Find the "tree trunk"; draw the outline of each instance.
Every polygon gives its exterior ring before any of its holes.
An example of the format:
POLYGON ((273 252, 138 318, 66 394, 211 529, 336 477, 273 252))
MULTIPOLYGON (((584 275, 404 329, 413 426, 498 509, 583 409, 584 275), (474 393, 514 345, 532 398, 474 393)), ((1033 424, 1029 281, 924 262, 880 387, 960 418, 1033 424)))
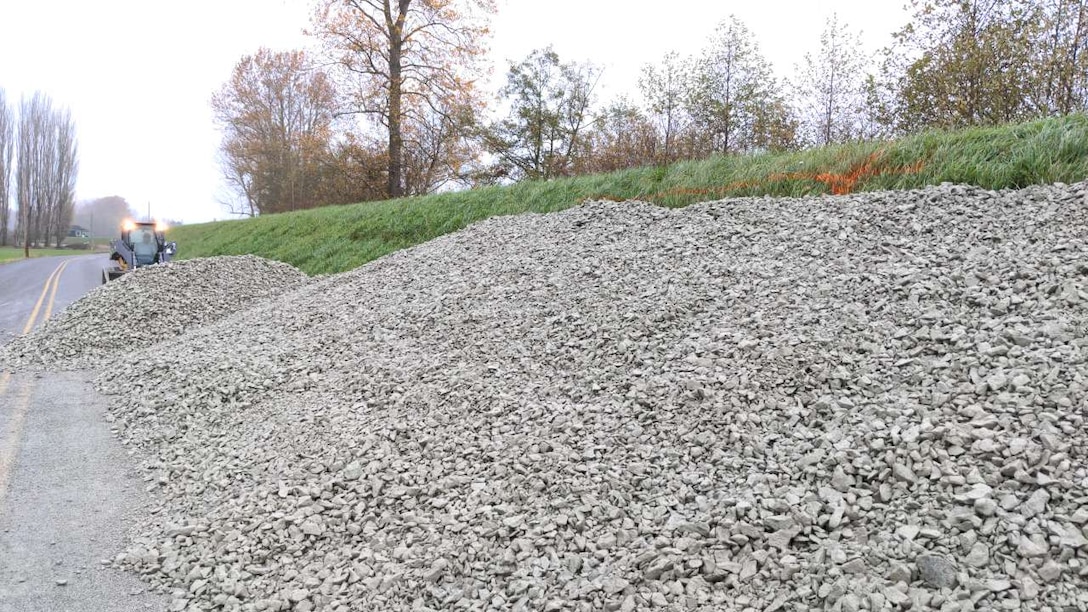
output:
POLYGON ((29 223, 30 219, 29 212, 29 204, 20 204, 23 211, 24 250, 24 255, 28 260, 30 257, 30 228, 29 223))
POLYGON ((389 130, 388 147, 389 151, 388 170, 388 185, 387 190, 390 198, 396 198, 403 195, 402 182, 402 175, 403 141, 401 133, 401 88, 399 83, 400 67, 392 68, 394 61, 399 62, 399 53, 391 53, 391 81, 389 104, 389 130))
POLYGON ((837 68, 834 64, 833 60, 829 75, 828 94, 826 102, 823 141, 824 146, 831 144, 832 138, 832 125, 834 113, 835 85, 835 72, 837 68))
POLYGON ((396 20, 391 24, 389 40, 389 90, 388 123, 389 132, 388 145, 389 156, 388 163, 388 193, 390 198, 397 198, 403 196, 403 147, 402 124, 402 78, 403 26, 411 0, 398 0, 399 13, 396 20))

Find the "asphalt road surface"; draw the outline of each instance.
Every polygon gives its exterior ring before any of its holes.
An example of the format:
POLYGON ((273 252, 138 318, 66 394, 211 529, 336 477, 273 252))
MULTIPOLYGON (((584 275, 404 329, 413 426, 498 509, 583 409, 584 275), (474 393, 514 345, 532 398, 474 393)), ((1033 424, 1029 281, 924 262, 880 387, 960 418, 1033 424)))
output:
MULTIPOLYGON (((0 612, 122 612, 167 609, 164 597, 146 592, 146 586, 133 575, 104 566, 101 562, 122 551, 129 518, 149 503, 134 462, 109 431, 103 400, 95 395, 84 373, 11 374, 0 370, 0 612)), ((0 344, 29 331, 99 284, 106 257, 99 255, 40 258, 0 265, 0 344)))

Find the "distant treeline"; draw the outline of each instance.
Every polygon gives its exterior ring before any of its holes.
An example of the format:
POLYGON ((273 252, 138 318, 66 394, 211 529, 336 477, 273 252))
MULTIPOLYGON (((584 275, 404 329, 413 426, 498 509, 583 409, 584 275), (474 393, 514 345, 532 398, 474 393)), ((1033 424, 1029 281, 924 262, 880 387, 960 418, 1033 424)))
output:
POLYGON ((892 46, 874 53, 862 48, 859 34, 837 15, 826 20, 818 48, 812 49, 790 75, 777 75, 759 47, 756 35, 734 16, 723 19, 701 53, 687 58, 672 52, 642 70, 637 98, 623 97, 602 104, 595 94, 602 70, 591 63, 565 60, 550 48, 536 50, 508 67, 506 85, 493 94, 478 90, 486 17, 494 7, 489 0, 455 0, 438 8, 420 0, 353 3, 318 0, 311 30, 321 47, 317 53, 260 51, 239 61, 231 78, 213 98, 212 105, 223 132, 222 167, 235 196, 228 204, 236 213, 249 215, 422 194, 457 188, 577 175, 761 151, 784 151, 829 144, 903 136, 931 128, 989 126, 1088 110, 1088 0, 910 0, 910 21, 894 34, 892 46), (507 112, 497 119, 485 113, 488 103, 507 112))

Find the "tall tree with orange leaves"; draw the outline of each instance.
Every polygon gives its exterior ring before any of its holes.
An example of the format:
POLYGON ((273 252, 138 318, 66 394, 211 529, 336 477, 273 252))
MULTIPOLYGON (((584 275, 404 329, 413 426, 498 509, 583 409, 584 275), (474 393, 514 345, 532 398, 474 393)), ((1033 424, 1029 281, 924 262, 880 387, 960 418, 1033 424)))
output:
POLYGON ((211 103, 215 118, 224 133, 221 151, 224 177, 240 200, 231 207, 234 213, 251 215, 315 207, 327 203, 316 199, 320 165, 332 142, 337 95, 332 83, 323 71, 314 68, 306 53, 301 51, 273 51, 264 47, 252 55, 243 57, 235 67, 231 77, 212 98, 211 103))
POLYGON ((423 144, 423 139, 411 139, 410 134, 431 133, 437 119, 451 129, 464 124, 464 118, 483 104, 474 91, 475 79, 481 74, 479 61, 485 51, 483 44, 487 34, 486 19, 495 9, 493 0, 318 0, 313 19, 313 33, 322 40, 329 55, 353 80, 355 87, 355 111, 373 117, 388 134, 388 195, 395 198, 406 194, 409 174, 405 170, 406 158, 415 159, 417 154, 406 155, 405 145, 423 144))

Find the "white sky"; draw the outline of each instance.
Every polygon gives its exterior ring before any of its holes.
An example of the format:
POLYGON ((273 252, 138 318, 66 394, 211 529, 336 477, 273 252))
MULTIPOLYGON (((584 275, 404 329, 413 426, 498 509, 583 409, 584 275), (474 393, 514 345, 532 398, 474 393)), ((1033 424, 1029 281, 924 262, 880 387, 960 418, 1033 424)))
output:
MULTIPOLYGON (((73 112, 80 146, 79 200, 119 194, 142 212, 150 203, 154 216, 179 219, 189 223, 229 217, 218 202, 224 190, 216 160, 220 137, 212 123, 209 96, 225 82, 237 60, 263 46, 279 49, 302 47, 308 42, 301 32, 308 24, 310 0, 187 0, 179 3, 144 0, 3 0, 0 10, 0 86, 15 103, 21 94, 40 89, 73 112)), ((779 75, 788 76, 806 52, 815 51, 824 19, 833 12, 862 34, 869 51, 885 45, 906 19, 901 0, 745 0, 651 2, 644 0, 498 0, 499 10, 492 20, 492 82, 501 85, 509 60, 520 60, 532 50, 552 43, 563 60, 591 61, 606 68, 599 91, 602 103, 623 92, 634 96, 640 67, 674 49, 684 55, 698 53, 719 21, 735 13, 754 33, 779 75)))

